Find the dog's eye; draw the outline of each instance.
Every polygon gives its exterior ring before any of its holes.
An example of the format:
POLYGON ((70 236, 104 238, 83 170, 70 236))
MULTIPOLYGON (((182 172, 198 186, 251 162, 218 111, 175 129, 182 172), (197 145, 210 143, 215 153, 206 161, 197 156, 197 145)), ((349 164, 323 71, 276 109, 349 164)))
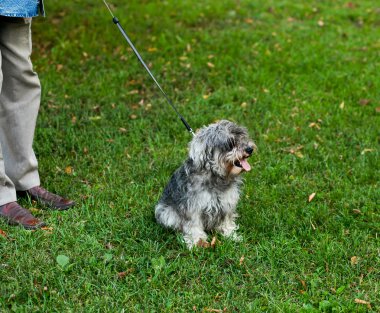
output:
POLYGON ((228 151, 232 151, 233 150, 235 145, 233 140, 228 140, 227 145, 228 151))

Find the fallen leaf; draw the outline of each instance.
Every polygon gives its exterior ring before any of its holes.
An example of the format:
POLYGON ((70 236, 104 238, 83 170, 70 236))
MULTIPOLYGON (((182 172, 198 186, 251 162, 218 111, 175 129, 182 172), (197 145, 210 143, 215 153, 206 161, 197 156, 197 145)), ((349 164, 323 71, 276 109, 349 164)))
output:
POLYGON ((301 284, 305 291, 307 288, 307 286, 305 280, 299 279, 301 284))
POLYGON ((63 65, 61 64, 57 64, 56 66, 56 70, 59 71, 61 71, 63 69, 63 65))
POLYGON ((227 310, 227 308, 222 309, 224 310, 219 309, 205 308, 204 310, 207 312, 214 312, 219 313, 226 312, 227 310))
POLYGON ((361 214, 362 213, 361 210, 357 209, 353 209, 353 211, 352 209, 353 213, 357 214, 361 214))
POLYGON ((4 231, 0 229, 0 235, 5 238, 9 238, 8 237, 5 231, 4 231))
POLYGON ((210 68, 214 68, 215 66, 213 63, 209 62, 207 62, 207 66, 210 68))
POLYGON ((125 271, 117 273, 118 278, 123 278, 128 274, 126 273, 128 272, 125 271))
POLYGON ((110 250, 114 248, 114 247, 109 241, 107 244, 106 242, 105 248, 110 250))
POLYGON ((119 127, 119 131, 122 133, 126 133, 128 131, 126 129, 121 127, 120 129, 119 127))
POLYGON ((360 99, 359 102, 360 105, 363 106, 367 106, 370 102, 370 100, 368 99, 360 99))
POLYGON ((356 4, 352 2, 349 2, 345 4, 344 7, 352 9, 357 7, 357 5, 356 4))
POLYGON ((248 103, 245 102, 241 103, 241 107, 244 108, 248 107, 247 106, 247 104, 248 103))
POLYGON ((89 120, 94 121, 100 120, 101 118, 101 116, 91 116, 90 118, 89 116, 89 120))
POLYGON ((355 303, 360 304, 367 305, 367 308, 370 309, 371 309, 371 305, 370 302, 356 298, 355 301, 355 303))
POLYGON ((311 202, 315 196, 316 195, 315 191, 314 193, 310 194, 308 198, 308 202, 311 202))
POLYGON ((322 20, 320 20, 317 22, 318 26, 323 27, 324 25, 324 21, 322 20))
POLYGON ((97 105, 93 107, 92 110, 97 113, 99 114, 101 110, 101 109, 100 105, 97 105))
POLYGON ((209 98, 211 94, 206 94, 202 96, 204 98, 202 99, 206 99, 205 100, 209 98))
POLYGON ((321 128, 319 124, 315 122, 313 122, 309 124, 310 129, 311 128, 315 128, 319 130, 321 128))
POLYGON ((133 114, 131 114, 130 117, 130 119, 134 119, 132 120, 137 119, 137 115, 133 114))
POLYGON ((345 105, 344 101, 340 103, 339 108, 343 110, 345 105))
POLYGON ((215 248, 216 243, 217 239, 216 241, 216 237, 215 235, 212 239, 211 244, 210 242, 210 247, 213 248, 215 248))
POLYGON ((71 175, 73 173, 73 169, 72 166, 67 166, 65 169, 65 173, 71 175))
POLYGON ((376 107, 375 110, 376 113, 380 113, 380 107, 376 107))
POLYGON ((240 267, 243 263, 245 258, 243 254, 239 261, 240 267))
POLYGON ((127 93, 130 95, 138 94, 139 92, 139 90, 135 89, 136 90, 132 90, 129 92, 127 93))
POLYGON ((247 18, 243 21, 245 21, 245 23, 249 24, 253 24, 254 20, 253 22, 253 19, 249 18, 247 18))
POLYGON ((356 256, 352 256, 354 257, 351 257, 350 261, 352 266, 357 265, 359 261, 359 258, 356 256))
POLYGON ((49 227, 45 226, 40 228, 42 229, 40 230, 48 231, 52 231, 53 229, 53 227, 49 227))
POLYGON ((158 49, 154 47, 149 47, 148 50, 148 52, 156 52, 158 49))
POLYGON ((375 151, 375 149, 365 148, 361 153, 361 155, 364 155, 366 153, 375 151))

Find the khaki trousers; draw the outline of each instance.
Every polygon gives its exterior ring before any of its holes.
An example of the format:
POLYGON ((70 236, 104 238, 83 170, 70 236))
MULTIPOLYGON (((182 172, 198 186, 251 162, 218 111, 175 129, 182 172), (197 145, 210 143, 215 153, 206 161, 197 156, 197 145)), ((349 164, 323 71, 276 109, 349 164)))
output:
POLYGON ((41 94, 41 88, 38 76, 33 70, 30 58, 32 49, 31 32, 31 19, 0 17, 0 205, 16 201, 16 190, 25 190, 40 185, 37 160, 32 147, 41 94))

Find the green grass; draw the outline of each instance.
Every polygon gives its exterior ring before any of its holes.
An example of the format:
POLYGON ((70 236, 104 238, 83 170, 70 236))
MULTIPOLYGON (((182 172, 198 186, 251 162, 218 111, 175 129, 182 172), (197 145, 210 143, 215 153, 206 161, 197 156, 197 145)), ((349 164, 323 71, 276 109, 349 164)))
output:
POLYGON ((237 244, 221 238, 214 250, 188 251, 176 233, 164 229, 154 222, 154 206, 171 174, 186 157, 190 136, 165 102, 114 25, 102 1, 46 1, 47 18, 36 18, 33 25, 34 47, 33 61, 43 86, 43 96, 35 142, 43 185, 78 201, 76 208, 65 212, 44 211, 34 203, 20 202, 49 224, 52 230, 27 231, 1 223, 0 227, 9 237, 0 239, 0 310, 20 312, 210 312, 236 312, 378 312, 380 308, 379 111, 380 69, 380 8, 377 1, 210 1, 113 1, 115 14, 164 88, 194 129, 222 118, 230 119, 248 127, 259 148, 252 160, 253 170, 245 175, 245 186, 238 206, 240 230, 245 240, 237 244), (56 259, 59 254, 69 257, 69 264, 61 266, 56 259), (310 203, 307 199, 312 192, 317 194, 310 203), (357 299, 365 301, 370 305, 356 303, 357 299))

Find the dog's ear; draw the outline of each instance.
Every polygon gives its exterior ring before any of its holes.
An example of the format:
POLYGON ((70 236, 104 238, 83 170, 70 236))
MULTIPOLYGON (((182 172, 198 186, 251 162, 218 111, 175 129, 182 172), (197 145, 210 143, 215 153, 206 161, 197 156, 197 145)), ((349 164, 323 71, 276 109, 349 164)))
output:
POLYGON ((203 136, 198 133, 197 133, 192 140, 189 145, 189 156, 193 161, 195 166, 198 168, 204 167, 205 161, 205 152, 207 148, 207 146, 203 136))

